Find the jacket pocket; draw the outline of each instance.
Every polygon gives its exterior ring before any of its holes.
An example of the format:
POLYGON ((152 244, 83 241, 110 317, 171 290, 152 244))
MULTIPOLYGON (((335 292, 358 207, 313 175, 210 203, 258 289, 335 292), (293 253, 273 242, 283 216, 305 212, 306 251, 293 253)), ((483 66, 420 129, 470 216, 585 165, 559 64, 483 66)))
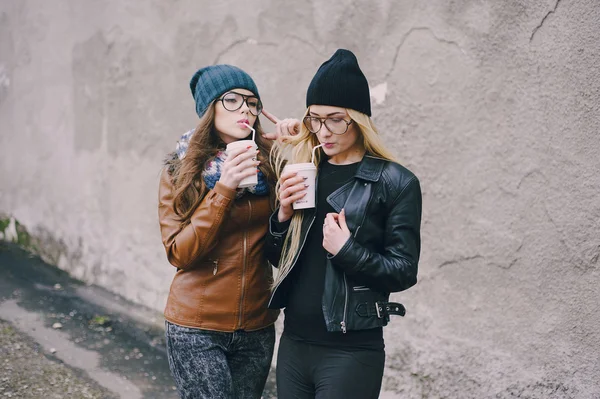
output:
POLYGON ((219 258, 214 260, 210 260, 214 266, 213 269, 213 275, 216 275, 218 271, 219 258))

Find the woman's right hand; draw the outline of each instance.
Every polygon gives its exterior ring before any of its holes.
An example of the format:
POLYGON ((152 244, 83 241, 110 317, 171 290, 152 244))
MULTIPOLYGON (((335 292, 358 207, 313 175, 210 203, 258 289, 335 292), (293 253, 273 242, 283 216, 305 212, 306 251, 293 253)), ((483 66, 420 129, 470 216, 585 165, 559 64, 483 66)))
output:
POLYGON ((229 151, 223 165, 219 182, 232 189, 236 189, 241 181, 245 178, 253 175, 257 173, 257 168, 260 163, 257 159, 258 150, 255 151, 251 150, 252 146, 248 146, 229 151))
POLYGON ((293 136, 297 135, 300 131, 301 127, 301 121, 297 119, 292 118, 288 118, 281 120, 274 115, 263 109, 262 114, 271 122, 276 125, 274 133, 264 133, 263 136, 264 137, 271 140, 277 140, 285 142, 288 136, 293 136))
POLYGON ((284 171, 280 178, 279 196, 280 204, 278 215, 278 222, 284 222, 292 218, 294 212, 293 207, 293 202, 304 197, 307 193, 305 189, 309 186, 305 184, 305 178, 297 175, 297 172, 288 171, 284 171))

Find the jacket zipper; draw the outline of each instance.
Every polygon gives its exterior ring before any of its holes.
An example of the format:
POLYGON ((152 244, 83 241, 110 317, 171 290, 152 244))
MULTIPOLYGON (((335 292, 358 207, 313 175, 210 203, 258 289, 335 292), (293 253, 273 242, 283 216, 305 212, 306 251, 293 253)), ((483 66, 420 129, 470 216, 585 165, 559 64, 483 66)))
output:
MULTIPOLYGON (((272 291, 271 297, 271 301, 275 292, 283 281, 291 271, 293 267, 297 261, 298 257, 302 250, 306 241, 308 234, 308 232, 305 236, 303 241, 297 253, 297 255, 292 266, 275 287, 272 291)), ((316 218, 316 214, 315 214, 310 223, 307 231, 311 231, 310 230, 316 218)))
MULTIPOLYGON (((343 318, 340 324, 341 325, 341 329, 344 334, 347 332, 346 319, 347 314, 348 298, 348 290, 349 292, 347 281, 346 273, 344 271, 343 275, 344 279, 345 297, 345 302, 344 307, 343 318)), ((354 233, 354 237, 355 239, 361 226, 360 225, 354 233)))
POLYGON ((213 275, 216 275, 218 270, 218 259, 213 261, 214 264, 213 275))
POLYGON ((341 324, 341 329, 344 334, 347 332, 346 323, 346 317, 348 301, 348 286, 346 277, 346 273, 344 271, 343 277, 344 277, 345 297, 344 311, 343 315, 343 319, 340 324, 341 324))
POLYGON ((247 235, 248 229, 250 225, 252 209, 252 205, 250 199, 248 199, 249 211, 248 221, 248 225, 244 232, 243 249, 243 261, 242 278, 240 302, 238 323, 238 327, 241 327, 242 323, 243 306, 243 302, 245 291, 245 274, 247 259, 247 235))

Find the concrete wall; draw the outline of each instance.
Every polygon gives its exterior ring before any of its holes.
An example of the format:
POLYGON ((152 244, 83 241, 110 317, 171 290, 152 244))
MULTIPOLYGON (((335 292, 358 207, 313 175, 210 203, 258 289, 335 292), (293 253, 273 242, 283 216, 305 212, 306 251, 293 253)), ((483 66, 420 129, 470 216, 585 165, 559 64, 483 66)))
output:
POLYGON ((421 178, 424 196, 423 247, 419 285, 395 297, 407 305, 408 315, 386 327, 387 365, 383 396, 411 398, 600 398, 600 314, 599 310, 600 205, 600 4, 595 0, 455 0, 307 1, 217 1, 165 0, 151 2, 71 0, 54 1, 4 0, 0 4, 0 212, 14 216, 34 235, 46 256, 75 276, 161 310, 172 274, 161 247, 156 214, 157 181, 163 155, 172 149, 179 135, 194 125, 196 117, 186 82, 198 66, 219 62, 237 64, 254 75, 268 110, 282 117, 301 116, 306 88, 318 65, 340 46, 354 50, 373 88, 374 120, 397 157, 421 178))

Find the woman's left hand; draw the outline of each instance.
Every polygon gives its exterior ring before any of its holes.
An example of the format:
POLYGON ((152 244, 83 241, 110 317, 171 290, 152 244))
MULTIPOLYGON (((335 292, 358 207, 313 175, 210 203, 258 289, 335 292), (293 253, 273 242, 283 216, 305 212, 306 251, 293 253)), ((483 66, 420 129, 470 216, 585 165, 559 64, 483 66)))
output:
POLYGON ((327 213, 323 228, 323 246, 325 250, 335 257, 350 237, 351 234, 346 223, 345 210, 343 209, 339 214, 335 213, 327 213))

